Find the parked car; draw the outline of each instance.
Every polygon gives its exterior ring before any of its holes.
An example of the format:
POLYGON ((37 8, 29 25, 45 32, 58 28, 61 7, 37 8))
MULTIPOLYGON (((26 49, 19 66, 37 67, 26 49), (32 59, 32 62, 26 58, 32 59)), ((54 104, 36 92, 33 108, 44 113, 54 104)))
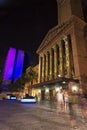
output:
POLYGON ((11 94, 7 94, 7 99, 14 100, 18 99, 17 98, 15 95, 11 94))
POLYGON ((20 102, 23 103, 36 103, 36 98, 32 96, 26 96, 22 98, 21 98, 20 102))

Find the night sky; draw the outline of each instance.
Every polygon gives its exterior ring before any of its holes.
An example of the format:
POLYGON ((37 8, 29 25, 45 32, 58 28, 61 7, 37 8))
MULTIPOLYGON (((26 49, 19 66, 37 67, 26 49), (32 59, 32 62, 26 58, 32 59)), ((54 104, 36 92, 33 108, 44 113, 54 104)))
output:
MULTIPOLYGON (((1 7, 0 14, 0 59, 3 57, 5 57, 7 53, 8 48, 11 47, 15 47, 15 48, 24 50, 26 52, 30 52, 31 54, 31 64, 37 62, 37 58, 35 58, 36 52, 36 51, 44 37, 50 28, 55 27, 53 26, 57 25, 57 13, 56 0, 55 1, 53 0, 0 0, 0 9, 1 7)), ((4 58, 0 61, 3 62, 4 62, 4 58)), ((3 63, 0 64, 1 67, 3 63)))
MULTIPOLYGON (((56 26, 58 22, 57 19, 57 9, 56 0, 0 0, 0 68, 2 71, 4 64, 4 60, 7 53, 9 47, 14 47, 18 49, 24 50, 26 52, 30 52, 31 54, 31 64, 34 64, 38 62, 38 58, 34 58, 37 57, 36 52, 43 39, 49 30, 50 29, 55 26, 56 26)), ((87 2, 86 0, 82 0, 83 4, 84 15, 87 22, 87 2)))

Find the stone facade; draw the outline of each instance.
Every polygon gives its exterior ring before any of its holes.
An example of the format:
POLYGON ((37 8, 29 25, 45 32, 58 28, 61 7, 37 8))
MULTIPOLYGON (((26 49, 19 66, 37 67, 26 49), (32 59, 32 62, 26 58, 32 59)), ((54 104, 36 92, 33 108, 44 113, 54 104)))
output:
MULTIPOLYGON (((87 62, 86 58, 87 56, 87 52, 86 41, 84 35, 84 28, 86 24, 84 21, 79 18, 75 16, 73 16, 69 19, 71 20, 66 21, 63 25, 60 26, 58 25, 48 32, 48 33, 38 49, 37 52, 39 55, 39 65, 40 69, 39 76, 39 82, 44 82, 42 81, 48 80, 47 76, 49 75, 49 80, 50 79, 57 78, 58 74, 64 77, 78 79, 81 81, 82 76, 87 76, 86 68, 87 62), (45 66, 45 72, 44 69, 44 54, 45 56, 45 61, 47 61, 45 66), (51 70, 46 70, 49 68, 51 70), (49 55, 49 59, 48 58, 48 53, 49 55), (50 61, 50 64, 47 64, 49 63, 50 61), (52 69, 53 67, 53 71, 52 69), (48 73, 49 71, 49 74, 48 73), (47 74, 44 74, 45 73, 47 74)), ((83 84, 82 82, 79 83, 83 84)))
POLYGON ((38 78, 39 84, 37 85, 40 89, 40 94, 42 94, 42 96, 40 95, 42 99, 53 99, 51 98, 55 96, 56 85, 58 87, 64 86, 63 82, 64 82, 65 79, 66 81, 65 87, 67 85, 75 85, 75 80, 77 80, 79 81, 79 85, 78 86, 82 88, 87 92, 87 58, 87 46, 86 42, 87 39, 84 34, 85 33, 84 31, 87 26, 87 24, 84 20, 82 12, 81 4, 81 0, 77 0, 77 2, 76 4, 76 0, 59 0, 57 1, 58 7, 58 19, 59 21, 58 25, 51 29, 49 31, 45 37, 37 50, 37 54, 39 55, 39 73, 38 78))

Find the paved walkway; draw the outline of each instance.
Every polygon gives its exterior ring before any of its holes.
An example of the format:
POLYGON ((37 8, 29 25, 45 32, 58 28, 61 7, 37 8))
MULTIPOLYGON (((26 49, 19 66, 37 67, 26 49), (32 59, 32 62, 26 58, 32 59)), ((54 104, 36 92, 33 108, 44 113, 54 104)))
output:
MULTIPOLYGON (((37 106, 42 108, 51 110, 56 112, 57 108, 57 103, 56 102, 46 101, 40 101, 42 102, 38 102, 37 105, 37 106)), ((81 115, 81 111, 79 107, 78 106, 77 112, 79 115, 80 116, 81 115)), ((67 112, 66 112, 67 114, 69 113, 67 112)))
MULTIPOLYGON (((69 111, 65 112, 62 114, 58 114, 57 111, 57 104, 55 101, 54 103, 47 101, 41 101, 43 102, 39 102, 37 105, 37 107, 43 109, 47 110, 51 112, 51 111, 59 115, 60 116, 65 118, 65 120, 70 119, 66 117, 69 117, 69 111)), ((76 111, 77 117, 77 123, 79 127, 77 130, 86 130, 87 128, 87 120, 85 123, 84 121, 81 117, 81 111, 79 107, 78 107, 76 111)))
MULTIPOLYGON (((0 102, 0 107, 1 105, 0 112, 0 130, 72 130, 70 126, 69 114, 68 113, 66 114, 56 113, 56 103, 48 102, 49 101, 41 102, 40 102, 36 104, 23 104, 19 102, 6 100, 6 101, 4 100, 0 102)), ((87 123, 83 123, 81 119, 79 117, 78 120, 78 126, 79 126, 77 130, 87 130, 87 123)))

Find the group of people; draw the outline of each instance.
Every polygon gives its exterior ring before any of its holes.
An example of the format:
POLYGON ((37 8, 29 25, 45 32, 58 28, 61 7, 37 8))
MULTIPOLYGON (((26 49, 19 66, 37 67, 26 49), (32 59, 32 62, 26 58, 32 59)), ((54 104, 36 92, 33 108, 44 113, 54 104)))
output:
POLYGON ((71 91, 67 89, 67 90, 60 89, 57 93, 56 95, 57 103, 57 113, 63 113, 68 112, 69 114, 70 122, 70 126, 73 128, 77 129, 77 117, 78 119, 77 112, 79 110, 81 110, 81 116, 84 122, 86 122, 87 120, 87 98, 86 98, 82 89, 78 89, 80 90, 78 92, 74 90, 75 91, 71 91), (81 109, 78 109, 79 108, 81 109))

